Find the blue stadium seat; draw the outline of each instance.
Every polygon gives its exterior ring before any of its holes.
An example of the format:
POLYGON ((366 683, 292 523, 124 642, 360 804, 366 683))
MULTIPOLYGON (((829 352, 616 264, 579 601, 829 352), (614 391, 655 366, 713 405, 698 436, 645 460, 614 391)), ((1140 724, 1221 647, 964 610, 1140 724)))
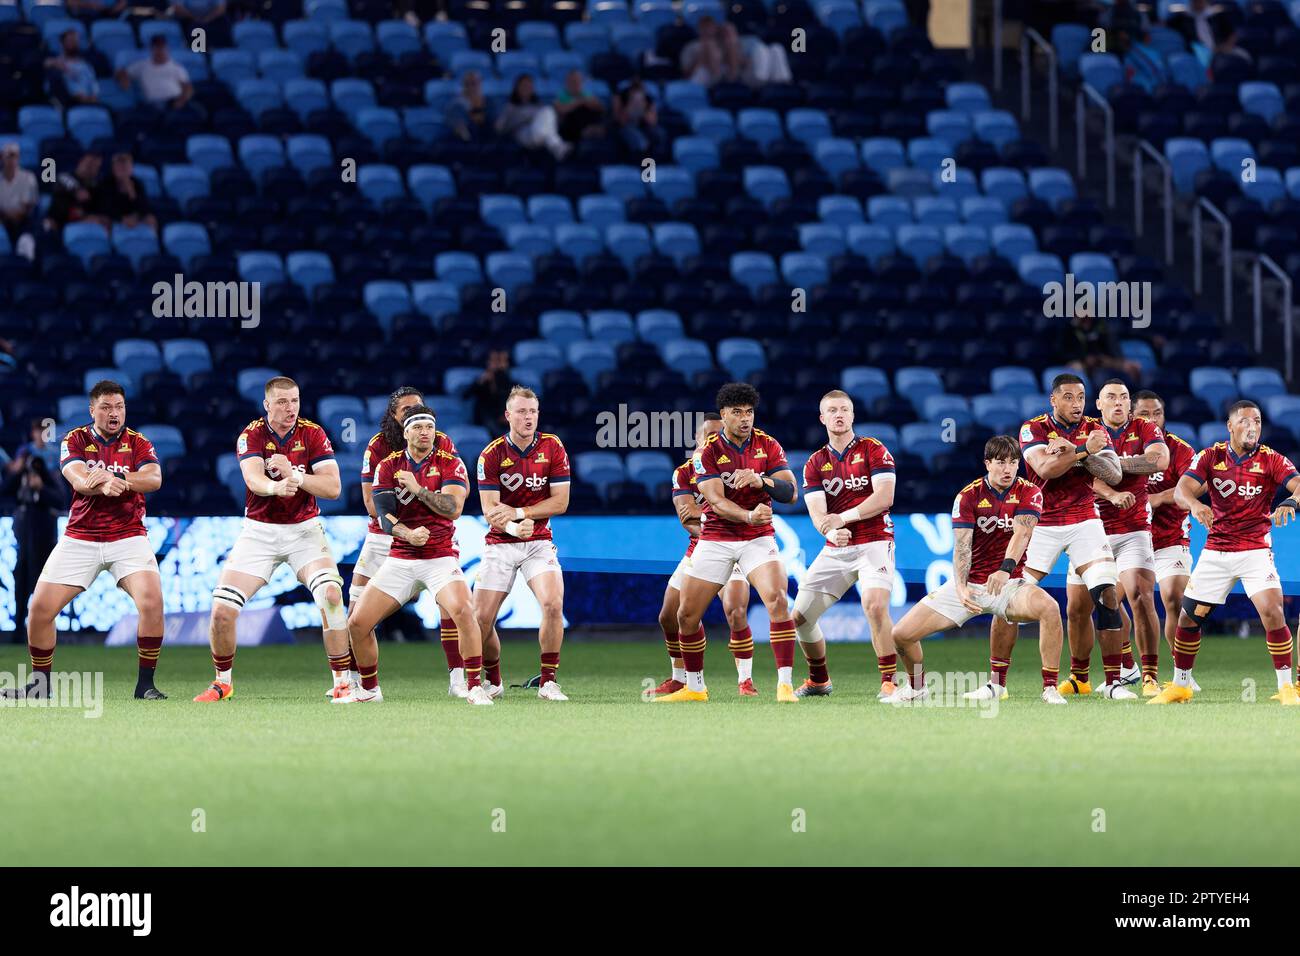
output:
POLYGON ((1114 264, 1108 255, 1097 253, 1076 253, 1070 257, 1068 271, 1074 275, 1076 283, 1083 282, 1097 283, 1117 281, 1118 277, 1114 264))
POLYGON ((314 53, 323 52, 329 49, 329 32, 327 24, 300 19, 287 21, 283 26, 283 35, 285 47, 295 52, 305 60, 314 53))
POLYGON ((931 257, 940 255, 944 248, 942 231, 936 226, 909 224, 899 226, 894 234, 899 251, 913 259, 918 266, 924 266, 931 257))
POLYGON ((923 399, 920 406, 923 417, 927 420, 959 428, 964 428, 972 424, 974 420, 970 405, 965 396, 941 394, 930 394, 923 399))
POLYGON ((165 366, 188 383, 189 379, 196 374, 212 370, 211 356, 206 342, 199 339, 169 339, 162 343, 162 355, 165 366))
POLYGON ((995 253, 1009 262, 1014 266, 1018 264, 1022 256, 1038 251, 1037 239, 1032 229, 1019 223, 1004 223, 991 227, 990 238, 995 253))
POLYGON ((325 137, 313 134, 303 134, 286 137, 286 156, 290 165, 305 178, 316 170, 334 167, 332 150, 328 141, 325 137))
POLYGON ((895 451, 899 449, 901 442, 898 430, 894 425, 884 422, 867 421, 854 424, 854 434, 860 437, 871 437, 885 445, 888 450, 895 451))
POLYGON ((976 258, 989 255, 991 248, 988 231, 981 226, 961 225, 948 225, 943 228, 944 245, 949 253, 960 258, 968 265, 976 258))
POLYGON ((481 282, 483 277, 479 261, 473 254, 461 252, 442 252, 435 256, 435 272, 438 278, 454 285, 459 289, 468 285, 481 282))
POLYGON ((449 170, 445 166, 426 164, 412 165, 407 171, 407 184, 411 195, 415 197, 427 211, 431 211, 437 200, 456 195, 456 183, 449 170))
POLYGON ((531 261, 527 256, 512 252, 494 252, 487 255, 485 263, 485 271, 490 282, 505 289, 508 295, 512 295, 520 285, 533 282, 534 273, 531 261))
POLYGON ((447 369, 443 376, 443 393, 454 396, 462 396, 466 389, 477 381, 482 375, 483 370, 477 367, 469 366, 456 366, 447 369))
POLYGON ((350 119, 355 117, 360 110, 376 105, 376 97, 373 85, 368 80, 352 78, 339 78, 330 83, 330 96, 335 107, 347 115, 350 119))
POLYGON ((394 166, 383 164, 367 164, 359 167, 357 171, 357 183, 359 192, 378 208, 382 208, 384 202, 389 199, 405 196, 405 190, 400 171, 394 166))
POLYGON ((266 382, 270 379, 283 374, 280 370, 268 367, 254 367, 240 370, 237 374, 236 389, 239 395, 247 401, 254 403, 259 407, 264 399, 266 382))
POLYGON ((813 155, 819 165, 832 179, 838 179, 844 172, 859 169, 861 162, 858 151, 852 140, 840 137, 826 137, 819 140, 813 144, 813 155))
POLYGON ((695 135, 708 138, 720 143, 732 139, 735 134, 735 128, 732 114, 724 110, 705 107, 689 111, 688 116, 691 128, 695 135))
POLYGON ((558 344, 542 339, 525 339, 516 343, 513 350, 512 367, 516 369, 531 368, 545 373, 562 368, 566 365, 565 353, 558 344))
POLYGON ((564 34, 566 45, 570 50, 586 58, 608 51, 610 47, 609 29, 602 24, 594 22, 572 22, 565 25, 564 34))
POLYGON ((936 422, 915 422, 902 425, 900 431, 900 448, 925 460, 927 468, 931 468, 939 456, 949 454, 955 449, 953 443, 945 439, 945 426, 936 422))
POLYGON ((738 111, 736 126, 738 134, 759 144, 760 148, 766 148, 769 143, 785 138, 780 117, 774 110, 762 108, 748 108, 738 111))
POLYGON ((1016 396, 993 394, 975 396, 972 400, 971 406, 974 422, 994 433, 1015 435, 1018 428, 1022 421, 1019 400, 1016 396))
POLYGON ((334 441, 339 442, 350 420, 352 426, 351 431, 357 435, 359 441, 366 441, 361 436, 366 430, 364 423, 368 423, 366 404, 360 399, 351 395, 322 395, 317 401, 316 414, 327 433, 333 437, 334 441))
POLYGON ((593 340, 602 340, 613 345, 634 341, 636 337, 635 328, 631 317, 628 313, 616 310, 596 310, 588 313, 588 330, 593 340))
POLYGON ((240 162, 254 179, 258 179, 268 169, 285 165, 285 156, 283 146, 278 137, 260 134, 250 134, 240 138, 238 145, 238 154, 240 162))
POLYGON ((643 197, 646 192, 646 185, 642 179, 640 170, 632 166, 603 166, 600 171, 601 188, 608 196, 621 200, 643 197))
POLYGON ((285 282, 283 263, 279 254, 266 251, 241 252, 237 256, 238 273, 241 280, 251 282, 259 282, 266 286, 285 282))
POLYGON ((375 26, 375 38, 380 49, 395 61, 407 54, 419 53, 422 47, 420 36, 414 27, 403 20, 382 20, 375 26))
POLYGON ((449 63, 454 54, 469 47, 468 33, 464 24, 451 20, 445 21, 431 20, 423 26, 423 42, 443 64, 449 63))
POLYGON ((1254 148, 1247 139, 1233 137, 1219 137, 1210 143, 1210 156, 1214 166, 1239 180, 1243 170, 1245 160, 1255 158, 1256 154, 1254 148))
POLYGON ((625 459, 627 479, 642 484, 649 492, 653 492, 656 487, 670 480, 676 464, 664 451, 634 451, 628 453, 625 459))
POLYGON ((255 56, 251 51, 245 49, 229 48, 213 50, 210 56, 211 71, 214 77, 233 89, 237 89, 240 82, 256 79, 258 75, 255 56))
POLYGON ((186 153, 187 159, 210 175, 216 170, 235 166, 236 162, 229 140, 224 136, 209 134, 194 134, 189 137, 186 143, 186 153))
POLYGON ((866 366, 848 366, 841 371, 839 387, 854 399, 868 405, 873 404, 877 399, 885 397, 892 393, 885 371, 878 368, 866 366))
POLYGON ((66 112, 66 121, 68 133, 79 142, 81 146, 88 148, 96 139, 113 137, 114 129, 111 113, 102 106, 92 105, 71 106, 66 112))
POLYGON ((1255 178, 1253 182, 1241 182, 1241 190, 1246 196, 1258 202, 1263 209, 1269 209, 1274 201, 1287 197, 1287 189, 1279 170, 1267 167, 1258 167, 1255 171, 1255 178))
POLYGON ((157 344, 151 340, 134 338, 125 338, 114 343, 112 355, 114 364, 119 368, 137 380, 144 374, 156 372, 162 369, 163 365, 162 351, 157 344))
POLYGON ((549 310, 541 314, 538 319, 539 331, 542 337, 562 348, 566 348, 570 343, 587 340, 586 323, 579 312, 566 310, 549 310))
POLYGON ((954 151, 950 143, 944 140, 928 136, 914 138, 907 143, 907 157, 910 164, 914 167, 929 171, 938 171, 945 160, 952 158, 954 151))
POLYGON ((901 141, 892 137, 870 137, 863 141, 861 147, 862 161, 866 166, 882 176, 887 175, 890 170, 907 166, 906 152, 901 141))
POLYGON ((605 243, 610 252, 617 256, 630 271, 640 257, 648 254, 653 250, 648 228, 640 223, 613 223, 605 228, 605 243))
POLYGON ((601 373, 612 370, 618 366, 614 343, 602 340, 571 342, 565 351, 570 365, 577 369, 589 387, 594 390, 601 373))
POLYGON ((1271 124, 1277 116, 1285 111, 1285 103, 1281 92, 1275 83, 1260 81, 1247 81, 1238 86, 1238 95, 1242 107, 1247 113, 1259 116, 1271 124))
POLYGON ((119 50, 136 50, 138 46, 134 31, 129 23, 120 20, 108 19, 97 19, 91 23, 90 30, 91 45, 105 55, 111 62, 119 50))
POLYGON ((923 196, 912 199, 914 220, 917 224, 929 226, 945 226, 960 222, 960 216, 958 204, 955 198, 944 196, 923 196))
POLYGON ((874 223, 860 223, 847 226, 846 237, 849 248, 852 252, 869 260, 874 264, 882 258, 893 254, 896 249, 891 228, 887 225, 874 223))
POLYGON ((905 224, 912 224, 913 220, 911 203, 905 197, 892 195, 877 195, 869 198, 867 202, 867 216, 871 223, 887 226, 893 229, 905 224))
POLYGON ((973 117, 973 132, 978 139, 1000 149, 1020 140, 1021 133, 1017 122, 1012 114, 1004 110, 988 110, 975 113, 973 117))
POLYGON ((1037 198, 1047 202, 1055 208, 1063 201, 1074 198, 1076 194, 1074 183, 1068 172, 1062 169, 1050 168, 1030 169, 1028 180, 1030 192, 1037 198))
POLYGON ((945 90, 945 99, 949 109, 973 114, 991 109, 991 102, 987 91, 982 84, 966 82, 950 83, 945 90))
MULTIPOLYGON (((1188 376, 1188 386, 1191 393, 1209 406, 1212 412, 1218 415, 1224 402, 1240 397, 1239 386, 1233 373, 1228 369, 1209 366, 1202 366, 1191 369, 1188 376)), ((1216 423, 1220 428, 1222 423, 1216 423)))
POLYGON ((714 368, 713 359, 707 344, 697 339, 676 338, 671 340, 657 343, 665 364, 670 368, 689 378, 700 372, 705 372, 714 368))
POLYGON ((595 225, 584 223, 567 223, 554 226, 554 236, 556 245, 559 250, 579 264, 587 258, 604 251, 605 247, 602 231, 595 225))
POLYGON ((571 201, 567 197, 559 195, 540 194, 531 196, 527 199, 527 211, 529 219, 535 224, 550 227, 563 223, 573 223, 574 213, 571 201))
POLYGON ((516 31, 516 40, 523 49, 539 55, 564 50, 558 27, 553 23, 545 21, 527 21, 520 24, 516 31))
MULTIPOLYGON (((843 255, 847 250, 843 227, 827 223, 807 223, 798 227, 800 245, 804 251, 820 259, 820 271, 826 271, 826 261, 833 257, 843 255)), ((781 269, 786 273, 784 258, 781 269)))
POLYGON ((701 241, 695 226, 689 223, 667 222, 652 225, 652 234, 655 247, 660 254, 670 257, 680 267, 686 258, 701 254, 701 241))
POLYGON ((276 37, 274 25, 268 21, 253 19, 245 19, 234 23, 231 33, 234 44, 241 49, 256 53, 280 48, 276 37))
POLYGON ((1059 68, 1067 77, 1077 76, 1079 60, 1088 49, 1091 42, 1091 32, 1087 26, 1073 23, 1058 23, 1053 26, 1050 35, 1052 45, 1057 55, 1059 68))
POLYGON ((1108 53, 1085 53, 1080 57, 1078 67, 1081 80, 1105 97, 1112 87, 1124 84, 1124 67, 1118 56, 1108 53))
POLYGON ((139 268, 140 260, 147 256, 156 256, 159 252, 159 244, 157 236, 153 229, 146 224, 142 223, 129 227, 121 223, 114 223, 110 235, 114 251, 130 259, 133 268, 139 268))
POLYGON ((585 451, 576 453, 573 457, 574 473, 577 479, 603 489, 612 484, 625 480, 626 472, 621 458, 618 453, 607 451, 585 451))
POLYGON ((1060 257, 1053 254, 1033 252, 1022 254, 1015 264, 1019 275, 1026 284, 1041 290, 1048 282, 1064 282, 1065 269, 1060 257))
POLYGON ((284 105, 282 92, 279 84, 273 81, 264 79, 242 79, 235 85, 235 97, 241 107, 246 110, 256 119, 261 117, 266 111, 279 108, 284 105))
POLYGON ((1173 180, 1178 193, 1189 194, 1193 191, 1197 174, 1211 165, 1209 151, 1204 142, 1199 139, 1175 137, 1166 140, 1164 147, 1165 158, 1171 165, 1173 180))
POLYGON ((673 157, 677 163, 695 173, 709 169, 716 169, 720 164, 720 155, 717 143, 707 137, 697 136, 682 136, 673 141, 673 157))
POLYGON ((973 133, 971 117, 965 113, 954 110, 930 110, 926 117, 926 129, 930 136, 948 143, 954 148, 972 137, 973 133))
POLYGON ((656 344, 683 338, 685 334, 681 318, 676 312, 663 309, 650 309, 638 313, 635 318, 636 335, 643 341, 656 344))
POLYGON ((991 167, 981 171, 981 188, 985 196, 1001 200, 1004 204, 1010 204, 1028 195, 1028 189, 1024 175, 1017 169, 1006 167, 991 167))
POLYGON ((162 238, 163 246, 167 253, 179 259, 184 267, 188 269, 194 257, 211 254, 211 246, 206 228, 201 223, 185 222, 173 222, 162 225, 162 238))
POLYGON ((1240 369, 1238 373, 1238 388, 1242 396, 1262 404, 1274 396, 1287 394, 1286 384, 1281 375, 1276 369, 1268 367, 1249 367, 1240 369))
POLYGON ((522 200, 518 196, 490 194, 479 196, 479 217, 487 224, 499 229, 511 224, 527 222, 527 218, 522 200))
POLYGON ((84 266, 88 266, 93 256, 107 254, 110 250, 109 235, 102 225, 92 222, 70 222, 64 227, 63 234, 64 247, 69 253, 78 257, 84 266))
POLYGON ((696 193, 694 177, 691 171, 684 166, 664 165, 658 167, 655 181, 649 184, 651 193, 670 208, 680 200, 694 197, 696 193))
POLYGON ((859 200, 854 196, 832 195, 821 197, 818 201, 818 218, 824 223, 846 228, 852 225, 862 223, 864 219, 863 209, 859 200))
POLYGON ((519 253, 534 259, 542 255, 548 255, 556 250, 551 228, 527 223, 514 223, 507 226, 504 231, 505 241, 511 251, 519 253))
POLYGON ((602 230, 611 224, 625 221, 625 212, 622 200, 611 195, 584 195, 578 200, 578 214, 582 223, 594 226, 602 230))
POLYGON ((170 459, 182 457, 186 452, 186 445, 181 430, 172 425, 159 423, 150 423, 142 426, 140 430, 150 441, 154 447, 155 453, 160 462, 165 462, 170 459))
POLYGON ((363 21, 343 19, 331 22, 329 26, 331 46, 350 61, 355 61, 359 55, 373 51, 375 47, 375 40, 370 25, 363 21))
POLYGON ((900 395, 906 397, 918 410, 925 398, 933 394, 942 394, 945 390, 942 380, 935 369, 921 366, 907 366, 897 370, 895 374, 895 391, 900 395))
POLYGON ((409 289, 404 282, 388 280, 373 280, 365 283, 363 290, 363 298, 366 308, 379 322, 382 328, 389 328, 395 315, 412 312, 413 306, 409 289))
POLYGON ((1002 395, 1012 395, 1018 397, 1025 395, 1036 395, 1039 391, 1039 384, 1037 378, 1031 369, 1018 366, 999 366, 990 370, 990 388, 994 393, 1002 395))
POLYGON ((751 293, 756 293, 762 286, 777 283, 779 278, 774 259, 768 253, 752 252, 740 252, 731 255, 730 266, 731 276, 736 281, 750 289, 751 293))
POLYGON ((781 256, 780 267, 782 278, 792 287, 807 290, 829 284, 830 276, 826 261, 821 255, 805 252, 786 253, 781 256))
POLYGON ((460 294, 458 288, 451 282, 422 280, 411 283, 411 293, 413 304, 418 312, 436 321, 447 315, 453 315, 460 310, 460 294))
POLYGON ((734 380, 743 381, 755 372, 767 367, 766 354, 761 343, 755 339, 739 337, 724 338, 718 343, 717 350, 718 362, 734 380))
POLYGON ((290 281, 302 287, 309 299, 319 285, 335 282, 335 273, 329 256, 322 252, 307 250, 300 250, 288 253, 285 263, 287 276, 290 281))

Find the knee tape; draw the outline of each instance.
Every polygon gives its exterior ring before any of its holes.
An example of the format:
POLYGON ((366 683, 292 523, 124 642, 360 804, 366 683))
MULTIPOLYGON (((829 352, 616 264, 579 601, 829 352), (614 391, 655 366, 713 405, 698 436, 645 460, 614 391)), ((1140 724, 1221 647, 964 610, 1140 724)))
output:
POLYGON ((355 583, 349 586, 348 595, 348 600, 350 605, 355 605, 360 599, 364 591, 364 586, 359 587, 355 583))
POLYGON ((343 582, 337 572, 332 570, 320 570, 312 577, 308 585, 317 606, 324 614, 326 630, 342 630, 346 628, 346 610, 341 599, 343 582), (337 587, 340 595, 340 600, 332 603, 328 598, 328 591, 331 586, 337 587))
POLYGON ((1094 561, 1081 575, 1085 585, 1096 601, 1100 588, 1117 585, 1118 581, 1117 565, 1111 560, 1094 561))
POLYGON ((1114 630, 1121 629, 1123 625, 1123 616, 1118 608, 1110 608, 1102 602, 1102 595, 1107 588, 1114 585, 1100 584, 1090 589, 1096 612, 1096 626, 1098 630, 1114 630))
POLYGON ((237 613, 241 611, 248 597, 239 589, 232 586, 219 584, 213 591, 214 606, 219 604, 232 609, 237 613))
POLYGON ((1198 628, 1203 627, 1209 616, 1217 605, 1209 605, 1204 602, 1194 600, 1185 596, 1182 602, 1182 612, 1195 621, 1198 628), (1207 608, 1203 614, 1197 612, 1199 608, 1207 608))
POLYGON ((804 624, 796 624, 796 632, 799 640, 804 643, 815 643, 824 638, 817 621, 827 609, 835 604, 838 599, 829 594, 805 589, 800 589, 794 604, 794 613, 804 618, 804 624))

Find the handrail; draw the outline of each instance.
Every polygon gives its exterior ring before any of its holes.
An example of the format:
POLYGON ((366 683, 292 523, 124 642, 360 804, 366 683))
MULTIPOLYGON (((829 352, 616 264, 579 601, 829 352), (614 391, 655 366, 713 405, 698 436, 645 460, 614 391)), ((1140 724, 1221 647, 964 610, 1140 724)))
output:
POLYGON ((1086 83, 1081 83, 1076 96, 1076 134, 1078 171, 1081 181, 1086 175, 1086 145, 1085 141, 1086 121, 1086 99, 1090 99, 1103 112, 1105 119, 1105 150, 1107 174, 1106 194, 1108 207, 1113 208, 1115 204, 1115 182, 1114 111, 1103 95, 1086 83))
POLYGON ((1004 52, 1002 47, 1003 25, 1003 0, 993 0, 992 44, 993 48, 993 82, 995 91, 1000 92, 1003 86, 1003 62, 1004 52))
POLYGON ((1135 233, 1138 237, 1144 234, 1144 204, 1143 153, 1149 156, 1162 168, 1163 178, 1162 196, 1163 200, 1164 238, 1165 263, 1172 266, 1174 260, 1173 223, 1174 215, 1173 204, 1172 167, 1165 157, 1147 140, 1140 140, 1136 146, 1133 158, 1135 233))
POLYGON ((1231 270, 1232 248, 1232 230, 1230 220, 1207 199, 1199 198, 1193 211, 1194 292, 1201 294, 1203 286, 1202 210, 1208 213, 1221 225, 1223 232, 1223 246, 1222 250, 1224 299, 1223 318, 1226 323, 1233 323, 1233 287, 1231 270))
POLYGON ((1049 143, 1051 150, 1055 151, 1059 146, 1059 106, 1057 57, 1054 48, 1042 35, 1032 28, 1025 28, 1022 34, 1021 45, 1021 105, 1022 119, 1029 120, 1031 116, 1031 97, 1030 93, 1031 73, 1031 43, 1046 56, 1048 68, 1048 89, 1049 143))
POLYGON ((1255 351, 1262 354, 1263 346, 1262 286, 1261 266, 1268 269, 1283 287, 1283 320, 1285 377, 1288 383, 1292 383, 1294 370, 1293 349, 1293 322, 1294 300, 1292 278, 1270 257, 1261 253, 1254 257, 1252 273, 1255 351))

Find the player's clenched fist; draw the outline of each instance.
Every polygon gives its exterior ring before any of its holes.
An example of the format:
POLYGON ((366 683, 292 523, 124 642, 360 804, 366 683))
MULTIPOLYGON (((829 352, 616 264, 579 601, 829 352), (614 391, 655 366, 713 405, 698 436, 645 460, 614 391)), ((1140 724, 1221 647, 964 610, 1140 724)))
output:
POLYGON ((129 484, 123 479, 119 477, 110 475, 107 481, 103 483, 101 491, 103 495, 111 497, 116 497, 129 491, 129 484))
POLYGON ((98 468, 92 468, 88 470, 83 481, 84 486, 88 489, 92 489, 101 485, 110 480, 112 476, 106 469, 100 467, 98 468))
POLYGON ((772 517, 772 510, 769 504, 759 504, 748 513, 748 523, 752 525, 762 525, 771 523, 772 517))
POLYGON ((851 541, 852 533, 847 527, 839 527, 826 535, 828 542, 836 547, 844 547, 851 541))
POLYGON ((753 469, 737 469, 732 473, 733 479, 733 487, 738 489, 751 486, 756 487, 762 487, 763 483, 761 478, 753 469))
POLYGON ((420 488, 420 484, 412 472, 404 470, 400 470, 394 473, 394 479, 403 489, 413 493, 418 492, 420 488))
POLYGON ((420 547, 426 544, 430 535, 429 527, 420 527, 409 531, 405 534, 405 539, 409 544, 420 547))
POLYGON ((268 472, 274 472, 283 477, 287 477, 294 472, 293 465, 285 455, 281 453, 275 453, 266 462, 268 472))
POLYGON ((274 483, 273 488, 273 495, 281 497, 291 497, 297 494, 300 483, 300 479, 296 483, 292 477, 287 477, 274 483))
POLYGON ((1086 442, 1085 447, 1089 454, 1095 454, 1103 450, 1107 445, 1107 440, 1104 432, 1099 429, 1089 433, 1086 442))
POLYGON ((529 518, 521 520, 517 524, 517 529, 516 538, 526 539, 531 537, 534 530, 535 524, 533 519, 529 518))
POLYGON ((1136 502, 1136 496, 1130 492, 1122 492, 1114 495, 1108 499, 1111 505, 1120 510, 1125 510, 1134 506, 1136 502))
POLYGON ((845 523, 843 517, 837 513, 827 513, 822 521, 821 532, 825 535, 832 531, 845 528, 845 523))

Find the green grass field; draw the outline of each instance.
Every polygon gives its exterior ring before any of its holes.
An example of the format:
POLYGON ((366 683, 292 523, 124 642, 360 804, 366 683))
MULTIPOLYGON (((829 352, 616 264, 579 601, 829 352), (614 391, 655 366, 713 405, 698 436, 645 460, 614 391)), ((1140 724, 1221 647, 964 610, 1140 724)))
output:
MULTIPOLYGON (((0 708, 0 749, 8 785, 0 790, 0 834, 8 865, 439 864, 1000 864, 1165 865, 1286 863, 1297 818, 1297 713, 1269 701, 1274 678, 1261 640, 1206 639, 1197 676, 1206 691, 1187 706, 1155 708, 1092 697, 1052 709, 1038 700, 1037 646, 1022 641, 1012 665, 1011 698, 993 713, 972 708, 892 708, 874 701, 875 663, 867 646, 832 646, 833 698, 776 705, 770 650, 756 648, 757 699, 738 699, 724 641, 712 643, 709 660, 710 703, 651 706, 640 699, 643 678, 662 679, 666 665, 660 644, 571 643, 565 650, 560 678, 572 702, 553 705, 517 689, 489 709, 449 699, 437 644, 385 646, 382 659, 383 705, 340 707, 325 702, 327 672, 319 646, 241 649, 233 701, 203 707, 189 701, 211 678, 206 651, 165 647, 158 684, 172 699, 152 704, 133 700, 134 650, 64 647, 55 658, 59 670, 104 670, 107 679, 103 716, 92 720, 71 709, 0 708), (1258 701, 1242 702, 1244 678, 1258 682, 1258 701), (206 832, 194 832, 195 810, 203 810, 206 832)), ((988 667, 984 640, 926 642, 931 671, 980 671, 988 667)), ((535 671, 535 644, 511 643, 504 650, 506 680, 521 681, 535 671)), ((0 650, 0 669, 13 672, 24 659, 18 647, 0 650)))

